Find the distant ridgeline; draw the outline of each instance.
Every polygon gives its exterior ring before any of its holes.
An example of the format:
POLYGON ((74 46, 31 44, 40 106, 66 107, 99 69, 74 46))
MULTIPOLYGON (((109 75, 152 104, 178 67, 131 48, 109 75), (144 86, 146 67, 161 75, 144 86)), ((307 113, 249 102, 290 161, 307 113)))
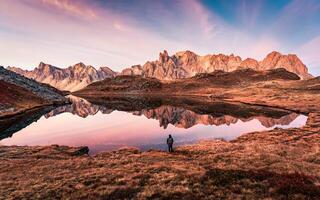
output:
POLYGON ((8 69, 39 82, 46 83, 61 90, 74 91, 80 90, 93 82, 104 80, 106 78, 114 77, 120 75, 137 75, 148 78, 155 78, 161 80, 172 80, 191 77, 201 73, 210 73, 219 70, 227 72, 233 71, 239 69, 248 68, 260 71, 279 68, 283 68, 298 75, 302 79, 307 79, 312 77, 308 72, 307 68, 295 54, 283 55, 277 52, 273 52, 269 54, 261 61, 250 58, 243 60, 238 56, 221 54, 200 56, 190 51, 185 51, 179 52, 171 56, 168 55, 167 51, 164 52, 159 54, 159 59, 155 61, 149 61, 142 65, 135 65, 129 68, 124 69, 119 73, 114 71, 107 67, 101 67, 97 70, 92 66, 81 63, 63 69, 47 64, 41 62, 38 67, 31 71, 25 70, 15 67, 8 67, 8 69))

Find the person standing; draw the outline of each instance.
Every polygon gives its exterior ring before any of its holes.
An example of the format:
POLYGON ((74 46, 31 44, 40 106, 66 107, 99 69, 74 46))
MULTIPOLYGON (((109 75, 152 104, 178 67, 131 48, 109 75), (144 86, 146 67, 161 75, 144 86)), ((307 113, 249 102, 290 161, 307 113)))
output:
POLYGON ((168 150, 169 152, 173 152, 173 145, 174 141, 171 135, 169 135, 169 137, 167 139, 168 150))

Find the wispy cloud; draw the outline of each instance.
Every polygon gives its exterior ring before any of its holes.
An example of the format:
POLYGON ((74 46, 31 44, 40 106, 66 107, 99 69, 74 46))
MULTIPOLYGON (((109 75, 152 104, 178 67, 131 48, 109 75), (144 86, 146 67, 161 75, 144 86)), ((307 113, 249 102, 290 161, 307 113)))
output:
MULTIPOLYGON (((200 3, 200 1, 194 0, 186 0, 185 3, 182 4, 187 13, 194 18, 195 22, 199 24, 200 25, 200 29, 204 35, 205 36, 209 38, 212 38, 217 30, 216 29, 217 17, 215 16, 200 3)), ((196 24, 192 24, 195 26, 196 26, 196 24)))
POLYGON ((304 59, 313 63, 319 60, 316 54, 312 52, 319 43, 317 37, 320 33, 320 28, 317 23, 320 19, 320 1, 310 0, 289 1, 280 7, 274 6, 273 2, 262 0, 253 2, 245 0, 233 1, 167 0, 156 1, 142 0, 111 0, 107 1, 95 0, 0 0, 0 44, 5 48, 0 48, 0 54, 3 55, 1 62, 6 65, 17 65, 34 66, 41 61, 46 61, 61 67, 81 61, 95 65, 107 65, 117 70, 135 64, 142 64, 146 61, 156 59, 159 51, 166 49, 171 53, 187 49, 194 51, 200 54, 214 53, 239 54, 242 58, 251 57, 261 59, 268 53, 274 50, 286 53, 296 53, 300 48, 304 59), (215 7, 217 3, 228 8, 220 9, 215 7), (277 8, 276 12, 272 9, 277 8))
POLYGON ((88 4, 88 2, 85 2, 81 0, 73 1, 75 0, 41 0, 41 1, 45 6, 49 6, 51 8, 60 10, 65 13, 71 15, 78 17, 80 17, 86 19, 95 19, 99 16, 98 15, 94 9, 89 7, 88 4))
POLYGON ((294 48, 301 44, 305 43, 305 41, 316 35, 320 33, 320 26, 318 26, 316 22, 320 20, 320 1, 316 0, 294 0, 287 4, 282 11, 279 16, 274 23, 270 28, 275 35, 284 42, 285 42, 288 47, 294 48))
POLYGON ((27 66, 35 66, 41 61, 49 61, 53 64, 63 67, 77 62, 82 61, 96 65, 107 65, 112 67, 121 68, 130 65, 144 62, 148 59, 152 59, 159 51, 172 46, 177 50, 183 48, 180 44, 157 35, 145 28, 137 26, 138 22, 125 15, 121 15, 108 8, 100 8, 95 4, 88 4, 89 1, 76 1, 79 3, 70 7, 71 1, 45 1, 32 1, 18 0, 14 3, 7 1, 0 1, 0 16, 7 19, 0 22, 0 26, 7 30, 1 34, 1 43, 4 48, 0 48, 0 53, 7 56, 2 60, 3 64, 12 65, 22 64, 21 60, 25 60, 27 66), (83 19, 79 12, 82 8, 86 8, 82 14, 92 13, 94 12, 97 17, 89 22, 74 20, 75 16, 83 19), (63 13, 55 12, 54 8, 63 13), (71 17, 69 13, 65 13, 72 10, 71 17), (53 6, 54 9, 47 9, 53 6), (15 59, 19 56, 19 60, 15 59))
POLYGON ((309 41, 302 45, 302 46, 299 50, 298 48, 298 53, 302 58, 305 62, 307 66, 312 70, 310 71, 316 74, 320 74, 320 55, 319 51, 320 43, 320 34, 309 41))
POLYGON ((261 0, 253 1, 249 1, 242 0, 240 3, 239 7, 237 10, 237 16, 238 16, 240 20, 242 25, 247 29, 252 29, 255 27, 256 23, 257 20, 259 16, 263 5, 263 1, 261 0))

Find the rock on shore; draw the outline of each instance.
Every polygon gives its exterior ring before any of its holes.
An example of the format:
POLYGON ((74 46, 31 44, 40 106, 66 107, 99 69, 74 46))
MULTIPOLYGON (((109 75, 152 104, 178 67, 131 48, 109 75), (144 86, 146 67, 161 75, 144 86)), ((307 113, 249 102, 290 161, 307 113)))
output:
POLYGON ((276 129, 269 131, 249 133, 229 142, 220 140, 203 141, 198 143, 177 148, 174 153, 153 150, 142 152, 132 148, 98 154, 92 157, 88 156, 81 148, 58 146, 36 147, 0 146, 0 196, 6 199, 153 199, 275 199, 317 199, 320 195, 320 151, 320 113, 311 113, 306 125, 302 128, 276 129))

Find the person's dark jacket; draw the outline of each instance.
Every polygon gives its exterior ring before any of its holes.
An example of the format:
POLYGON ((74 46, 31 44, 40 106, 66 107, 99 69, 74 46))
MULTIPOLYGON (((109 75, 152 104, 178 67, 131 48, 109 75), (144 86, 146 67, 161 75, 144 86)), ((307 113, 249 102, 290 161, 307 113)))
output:
POLYGON ((169 145, 173 145, 174 141, 172 137, 168 137, 170 138, 167 138, 167 144, 169 145))

